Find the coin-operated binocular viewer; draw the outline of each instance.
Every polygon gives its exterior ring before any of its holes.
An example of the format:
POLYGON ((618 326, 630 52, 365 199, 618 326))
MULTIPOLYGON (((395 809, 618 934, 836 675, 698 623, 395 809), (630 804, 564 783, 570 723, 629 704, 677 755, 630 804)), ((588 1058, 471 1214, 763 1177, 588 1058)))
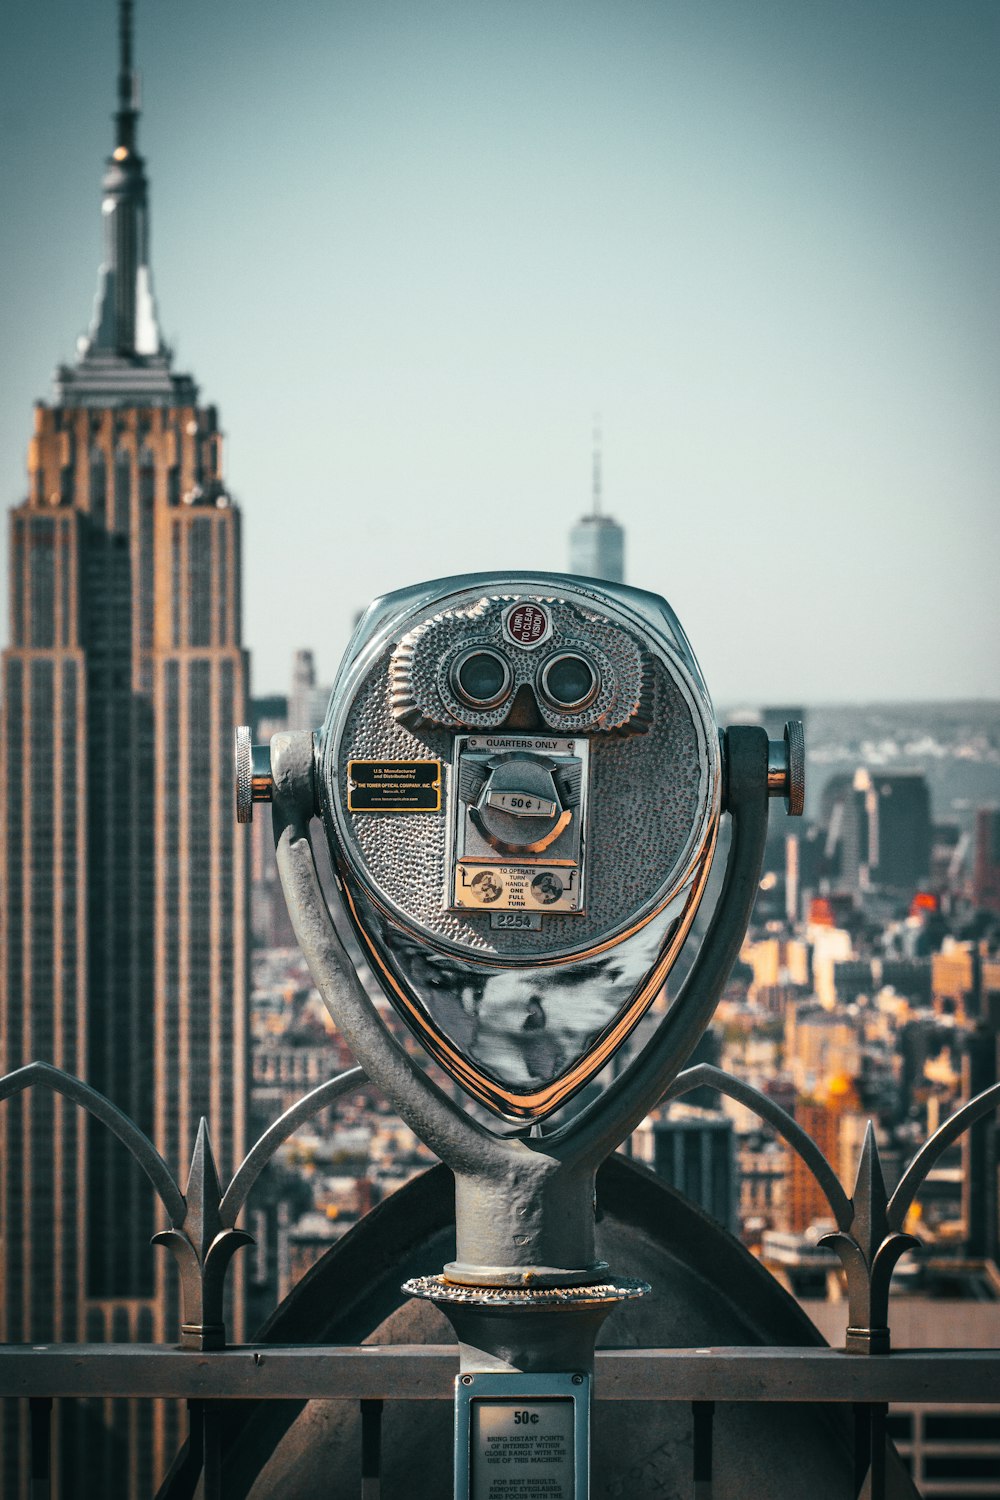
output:
POLYGON ((776 745, 757 727, 719 731, 699 667, 679 623, 664 599, 621 586, 559 574, 468 575, 425 584, 375 601, 348 646, 321 732, 279 734, 263 749, 238 730, 238 810, 245 822, 255 800, 272 800, 278 864, 291 919, 318 986, 351 1051, 414 1131, 454 1172, 457 1259, 406 1289, 436 1302, 453 1323, 462 1349, 456 1396, 456 1496, 515 1499, 544 1476, 548 1495, 571 1500, 587 1495, 590 1379, 597 1328, 617 1303, 649 1290, 597 1258, 594 1179, 598 1167, 656 1104, 705 1029, 741 944, 757 890, 771 796, 782 795, 792 813, 803 810, 803 744, 798 723, 776 745), (457 1087, 449 1095, 403 1047, 361 984, 325 905, 309 840, 310 820, 321 816, 343 905, 373 973, 408 1030, 457 1087), (724 812, 733 822, 721 895, 687 978, 626 1066, 608 1067, 661 992, 702 900, 724 812), (566 1107, 599 1077, 583 1108, 566 1107))

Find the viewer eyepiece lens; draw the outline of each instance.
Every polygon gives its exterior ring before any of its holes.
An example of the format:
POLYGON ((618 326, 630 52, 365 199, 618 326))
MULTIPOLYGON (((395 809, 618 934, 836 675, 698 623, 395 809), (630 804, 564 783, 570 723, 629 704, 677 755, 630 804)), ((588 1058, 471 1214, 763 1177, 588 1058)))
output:
POLYGON ((492 650, 481 648, 474 648, 461 654, 456 660, 451 670, 452 684, 459 696, 471 706, 482 709, 495 707, 508 696, 512 680, 512 673, 509 665, 500 654, 492 650))
POLYGON ((584 656, 575 652, 564 652, 551 657, 542 668, 540 683, 541 694, 554 706, 564 711, 578 711, 589 705, 596 697, 599 689, 599 680, 596 670, 584 656))

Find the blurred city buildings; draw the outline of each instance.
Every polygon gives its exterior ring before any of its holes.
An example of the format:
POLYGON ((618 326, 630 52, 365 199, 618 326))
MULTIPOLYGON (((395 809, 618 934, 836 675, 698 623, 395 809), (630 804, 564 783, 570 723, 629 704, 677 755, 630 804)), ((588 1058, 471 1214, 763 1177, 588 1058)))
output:
MULTIPOLYGON (((122 0, 115 140, 102 185, 104 256, 93 319, 75 363, 57 368, 52 402, 38 402, 28 456, 28 495, 10 517, 11 644, 4 653, 0 777, 4 804, 0 840, 0 961, 3 981, 2 1072, 42 1059, 86 1080, 141 1125, 167 1162, 189 1163, 202 1115, 224 1166, 238 1163, 245 1151, 247 1098, 248 884, 245 849, 232 818, 231 733, 245 717, 248 667, 240 636, 241 520, 223 478, 222 437, 215 408, 201 405, 193 378, 175 372, 157 320, 150 274, 147 180, 137 145, 138 116, 129 0, 122 0)), ((169 1256, 149 1252, 155 1222, 147 1181, 112 1136, 59 1096, 37 1089, 0 1110, 0 1196, 7 1277, 0 1303, 0 1339, 7 1341, 171 1341, 179 1336, 177 1277, 169 1256)), ((159 1403, 155 1444, 121 1420, 104 1428, 83 1402, 63 1410, 56 1487, 84 1468, 101 1494, 150 1494, 174 1447, 168 1411, 159 1403)), ((15 1496, 27 1481, 27 1417, 11 1401, 5 1414, 3 1494, 15 1496)), ((231 1315, 236 1338, 245 1336, 241 1271, 237 1270, 231 1315)))

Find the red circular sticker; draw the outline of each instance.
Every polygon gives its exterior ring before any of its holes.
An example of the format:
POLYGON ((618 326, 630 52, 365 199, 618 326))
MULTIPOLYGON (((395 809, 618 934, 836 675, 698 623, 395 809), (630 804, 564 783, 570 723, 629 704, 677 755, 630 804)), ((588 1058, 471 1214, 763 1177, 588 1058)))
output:
POLYGON ((512 641, 522 646, 532 646, 537 644, 549 634, 550 622, 548 612, 540 606, 529 603, 514 605, 507 613, 504 623, 505 632, 512 641))

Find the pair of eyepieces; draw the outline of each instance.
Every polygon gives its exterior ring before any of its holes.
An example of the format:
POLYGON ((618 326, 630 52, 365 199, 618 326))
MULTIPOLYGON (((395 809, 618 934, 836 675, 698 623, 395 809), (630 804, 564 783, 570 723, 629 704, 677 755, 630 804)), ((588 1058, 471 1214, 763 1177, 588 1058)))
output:
MULTIPOLYGON (((460 699, 475 710, 489 710, 500 706, 510 694, 513 683, 513 670, 503 654, 489 647, 476 646, 464 651, 455 659, 450 672, 451 685, 460 699)), ((561 712, 579 712, 591 704, 599 693, 600 681, 596 667, 580 651, 562 650, 551 654, 542 662, 536 675, 536 691, 551 708, 561 712)))

